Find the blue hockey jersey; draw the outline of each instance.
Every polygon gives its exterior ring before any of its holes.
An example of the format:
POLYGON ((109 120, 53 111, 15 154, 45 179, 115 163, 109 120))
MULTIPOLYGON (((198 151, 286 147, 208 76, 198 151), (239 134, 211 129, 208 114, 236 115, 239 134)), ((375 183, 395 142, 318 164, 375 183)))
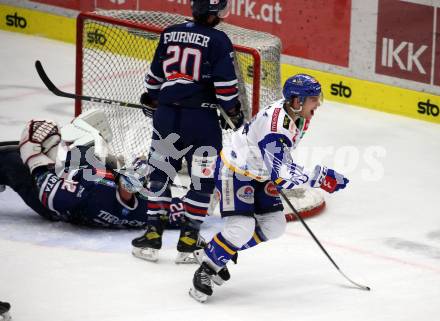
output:
POLYGON ((158 99, 160 105, 180 106, 190 108, 211 107, 215 104, 220 104, 223 109, 227 110, 234 107, 238 104, 238 83, 233 65, 234 53, 231 41, 223 31, 191 22, 173 25, 163 31, 149 71, 145 77, 145 86, 152 99, 158 99))
POLYGON ((59 219, 65 221, 83 225, 120 228, 129 227, 142 227, 146 225, 147 216, 146 215, 147 199, 139 193, 135 194, 131 204, 127 204, 120 198, 114 176, 111 172, 90 167, 69 171, 62 177, 58 177, 54 172, 47 172, 39 177, 40 182, 39 186, 40 190, 39 197, 43 205, 53 212, 57 213, 59 219))

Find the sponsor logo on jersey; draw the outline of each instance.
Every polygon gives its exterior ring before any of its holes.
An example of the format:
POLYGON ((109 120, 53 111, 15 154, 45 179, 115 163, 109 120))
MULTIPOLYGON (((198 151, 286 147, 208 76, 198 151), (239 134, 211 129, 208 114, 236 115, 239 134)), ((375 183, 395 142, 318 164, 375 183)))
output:
POLYGON ((281 109, 282 108, 275 108, 275 109, 272 116, 271 127, 271 131, 273 132, 277 132, 277 127, 278 119, 281 109))
MULTIPOLYGON (((97 217, 97 218, 93 220, 97 223, 102 224, 106 223, 112 225, 139 227, 144 226, 144 222, 143 222, 136 220, 121 219, 114 215, 106 211, 102 210, 100 210, 100 212, 97 217)), ((129 214, 128 212, 127 215, 129 214)))
POLYGON ((275 186, 275 184, 271 181, 270 181, 265 185, 264 190, 265 194, 272 197, 278 197, 279 195, 279 193, 275 186))
POLYGON ((192 166, 192 173, 194 176, 201 177, 207 177, 205 178, 213 177, 213 174, 215 166, 216 156, 212 157, 202 157, 194 155, 193 157, 192 166))
POLYGON ((27 25, 27 21, 24 17, 18 16, 18 13, 16 12, 15 11, 14 15, 6 15, 6 25, 12 27, 24 29, 27 25))
POLYGON ((232 178, 228 178, 226 179, 222 179, 222 199, 221 199, 224 212, 225 211, 233 211, 235 206, 233 188, 233 182, 232 178))
POLYGON ((249 185, 246 185, 239 188, 236 193, 237 198, 241 201, 248 204, 252 204, 254 201, 254 189, 253 187, 249 185))
POLYGON ((427 101, 422 101, 418 102, 418 108, 417 112, 421 114, 424 114, 430 116, 436 117, 440 114, 440 110, 438 105, 431 103, 430 99, 427 99, 427 101))

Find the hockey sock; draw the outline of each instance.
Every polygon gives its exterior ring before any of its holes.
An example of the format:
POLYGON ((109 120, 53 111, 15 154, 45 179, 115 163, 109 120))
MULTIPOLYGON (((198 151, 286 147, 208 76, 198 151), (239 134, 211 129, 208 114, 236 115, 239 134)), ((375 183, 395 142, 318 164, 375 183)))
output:
POLYGON ((147 223, 148 225, 156 227, 159 230, 157 231, 162 231, 163 227, 163 223, 160 215, 148 215, 147 223))
POLYGON ((238 250, 241 251, 255 246, 262 242, 267 241, 267 239, 263 233, 260 227, 257 225, 255 228, 254 234, 253 235, 251 239, 238 250))
POLYGON ((217 271, 224 267, 228 262, 237 252, 238 248, 234 246, 230 243, 223 237, 221 233, 217 233, 213 238, 207 245, 205 248, 205 253, 210 262, 216 266, 212 266, 217 271))

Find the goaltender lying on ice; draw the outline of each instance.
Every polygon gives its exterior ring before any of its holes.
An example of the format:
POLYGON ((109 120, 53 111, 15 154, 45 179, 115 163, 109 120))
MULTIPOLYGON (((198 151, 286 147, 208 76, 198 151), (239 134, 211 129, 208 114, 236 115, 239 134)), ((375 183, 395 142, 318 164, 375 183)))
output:
MULTIPOLYGON (((142 174, 146 169, 145 158, 140 157, 129 167, 118 168, 118 162, 115 157, 103 157, 106 148, 112 137, 109 125, 103 113, 94 109, 79 116, 71 123, 60 129, 54 122, 46 120, 33 120, 28 123, 22 134, 20 142, 0 142, 0 190, 4 190, 5 185, 11 187, 23 200, 27 205, 44 218, 54 221, 63 221, 93 227, 116 228, 143 228, 147 223, 146 209, 148 200, 143 186, 145 182, 142 174)), ((173 206, 174 212, 162 217, 167 228, 179 228, 183 217, 181 211, 180 198, 173 198, 173 202, 180 206, 173 206)))

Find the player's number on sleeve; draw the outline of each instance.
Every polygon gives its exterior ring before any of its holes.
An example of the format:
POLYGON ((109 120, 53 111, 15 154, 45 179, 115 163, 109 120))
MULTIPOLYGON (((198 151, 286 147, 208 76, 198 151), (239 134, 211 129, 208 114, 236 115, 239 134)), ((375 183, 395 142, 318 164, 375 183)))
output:
POLYGON ((170 57, 164 61, 163 66, 165 76, 168 78, 176 71, 180 73, 191 77, 193 80, 198 81, 200 78, 200 71, 201 61, 202 55, 199 49, 189 47, 169 46, 167 49, 167 53, 170 57), (171 67, 177 63, 181 70, 176 70, 176 67, 173 68, 171 67), (187 70, 191 68, 191 61, 192 63, 192 70, 187 70))

